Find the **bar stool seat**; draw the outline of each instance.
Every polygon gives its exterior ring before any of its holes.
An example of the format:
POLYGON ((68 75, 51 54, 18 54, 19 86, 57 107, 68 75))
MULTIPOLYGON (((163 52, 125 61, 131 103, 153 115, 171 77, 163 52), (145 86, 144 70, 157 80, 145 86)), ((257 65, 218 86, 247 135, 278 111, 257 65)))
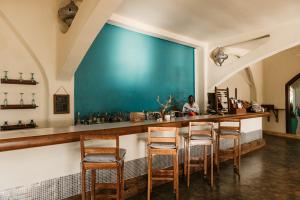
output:
POLYGON ((211 136, 201 135, 192 135, 190 139, 193 140, 207 140, 211 141, 213 138, 211 136))
POLYGON ((171 144, 156 143, 153 143, 149 145, 150 148, 159 149, 174 149, 177 147, 175 145, 171 144))
POLYGON ((221 135, 240 135, 240 132, 238 131, 232 131, 226 130, 222 130, 218 133, 221 135))
POLYGON ((83 160, 83 161, 88 162, 102 163, 115 162, 122 161, 124 159, 126 152, 126 150, 120 148, 119 153, 119 160, 117 160, 116 156, 112 154, 94 154, 86 155, 83 160))

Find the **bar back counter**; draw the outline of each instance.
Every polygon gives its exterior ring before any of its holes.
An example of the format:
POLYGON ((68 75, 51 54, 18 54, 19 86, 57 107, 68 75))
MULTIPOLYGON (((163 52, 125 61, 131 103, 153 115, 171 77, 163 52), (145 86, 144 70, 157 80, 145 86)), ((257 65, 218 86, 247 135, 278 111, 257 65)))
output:
MULTIPOLYGON (((63 199, 75 196, 81 193, 80 169, 80 149, 79 140, 80 134, 90 133, 107 134, 116 134, 120 135, 120 147, 127 149, 125 168, 125 180, 133 180, 143 175, 147 174, 147 166, 146 151, 147 137, 146 133, 149 126, 171 126, 181 128, 182 135, 188 132, 186 128, 191 121, 216 121, 221 118, 237 118, 242 119, 241 131, 242 133, 242 150, 244 154, 250 151, 261 147, 265 144, 262 135, 262 117, 269 116, 269 113, 248 113, 239 115, 205 115, 190 117, 181 117, 171 121, 165 121, 161 122, 153 121, 148 121, 136 123, 128 122, 122 122, 83 126, 72 126, 64 128, 47 128, 1 132, 0 137, 0 159, 1 163, 0 168, 1 177, 0 186, 0 199, 29 199, 52 200, 63 199)), ((106 170, 102 170, 97 173, 97 182, 109 182, 115 178, 114 171, 106 170)), ((166 168, 172 166, 171 158, 165 157, 155 159, 153 165, 159 168, 166 168)), ((139 188, 129 188, 124 194, 128 196, 137 192, 139 188)), ((193 147, 191 154, 197 155, 201 153, 199 147, 193 147)), ((222 142, 221 149, 229 148, 234 144, 222 142)), ((181 150, 179 162, 183 163, 183 153, 181 150)), ((181 141, 181 148, 183 147, 182 140, 181 141)))

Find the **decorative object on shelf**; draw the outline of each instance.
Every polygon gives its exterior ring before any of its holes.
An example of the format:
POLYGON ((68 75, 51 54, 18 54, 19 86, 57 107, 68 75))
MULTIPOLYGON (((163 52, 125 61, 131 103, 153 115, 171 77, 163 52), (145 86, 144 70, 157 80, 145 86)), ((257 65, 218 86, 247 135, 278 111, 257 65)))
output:
POLYGON ((19 119, 18 124, 13 125, 9 125, 7 121, 5 121, 3 125, 2 125, 0 129, 1 129, 1 131, 17 130, 21 129, 25 129, 34 128, 38 127, 34 121, 35 120, 31 120, 30 123, 26 124, 22 123, 21 119, 20 121, 19 119))
POLYGON ((6 80, 7 82, 8 78, 8 71, 4 71, 4 80, 6 80))
POLYGON ((35 106, 36 105, 35 98, 35 93, 32 93, 32 105, 35 106))
POLYGON ((78 10, 78 6, 75 4, 74 0, 71 0, 70 3, 63 7, 58 10, 58 15, 59 17, 62 21, 63 22, 69 27, 70 27, 76 15, 78 10))
POLYGON ((23 73, 21 72, 19 72, 20 77, 19 75, 19 81, 22 82, 23 80, 23 73))
POLYGON ((54 110, 54 114, 66 114, 70 113, 70 99, 69 95, 64 87, 61 86, 55 93, 53 96, 53 101, 54 107, 53 105, 54 110), (66 93, 64 94, 59 94, 57 93, 61 90, 62 90, 66 93))
POLYGON ((164 104, 160 102, 160 98, 158 95, 156 100, 157 102, 161 107, 160 110, 161 117, 163 120, 166 113, 171 106, 172 105, 173 97, 170 95, 168 100, 167 100, 165 104, 164 104))
POLYGON ((7 106, 8 104, 7 94, 9 93, 5 92, 4 91, 4 95, 5 97, 3 102, 3 106, 7 106))
POLYGON ((145 113, 143 112, 131 112, 130 115, 130 121, 133 122, 141 122, 145 120, 145 113))
POLYGON ((20 105, 24 105, 23 94, 25 93, 20 93, 20 105))

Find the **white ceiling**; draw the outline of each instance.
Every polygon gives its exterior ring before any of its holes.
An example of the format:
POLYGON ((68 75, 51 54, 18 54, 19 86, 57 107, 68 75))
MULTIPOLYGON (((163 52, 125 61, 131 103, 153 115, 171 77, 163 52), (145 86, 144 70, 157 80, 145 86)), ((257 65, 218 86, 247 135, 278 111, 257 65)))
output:
POLYGON ((212 42, 231 37, 235 35, 254 31, 254 30, 267 28, 291 21, 300 20, 300 0, 123 0, 122 4, 115 13, 119 15, 133 19, 140 22, 178 34, 190 37, 200 41, 212 42))

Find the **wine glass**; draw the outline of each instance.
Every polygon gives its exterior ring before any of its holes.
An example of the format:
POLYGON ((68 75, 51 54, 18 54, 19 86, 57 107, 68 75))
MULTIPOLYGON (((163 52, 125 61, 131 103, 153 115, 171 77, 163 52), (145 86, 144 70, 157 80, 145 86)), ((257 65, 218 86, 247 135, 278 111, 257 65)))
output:
POLYGON ((20 99, 20 105, 24 105, 23 94, 25 93, 20 93, 21 98, 20 99))
POLYGON ((8 80, 8 71, 4 71, 4 79, 7 80, 8 80))
POLYGON ((35 81, 34 78, 34 73, 31 73, 31 81, 34 82, 35 81))
POLYGON ((19 72, 20 76, 19 75, 19 80, 20 82, 23 81, 23 73, 21 72, 19 72))
POLYGON ((9 93, 5 92, 4 93, 5 98, 3 102, 4 106, 7 106, 8 104, 7 94, 9 93))
POLYGON ((35 100, 35 93, 32 93, 32 106, 35 106, 36 105, 35 100))

